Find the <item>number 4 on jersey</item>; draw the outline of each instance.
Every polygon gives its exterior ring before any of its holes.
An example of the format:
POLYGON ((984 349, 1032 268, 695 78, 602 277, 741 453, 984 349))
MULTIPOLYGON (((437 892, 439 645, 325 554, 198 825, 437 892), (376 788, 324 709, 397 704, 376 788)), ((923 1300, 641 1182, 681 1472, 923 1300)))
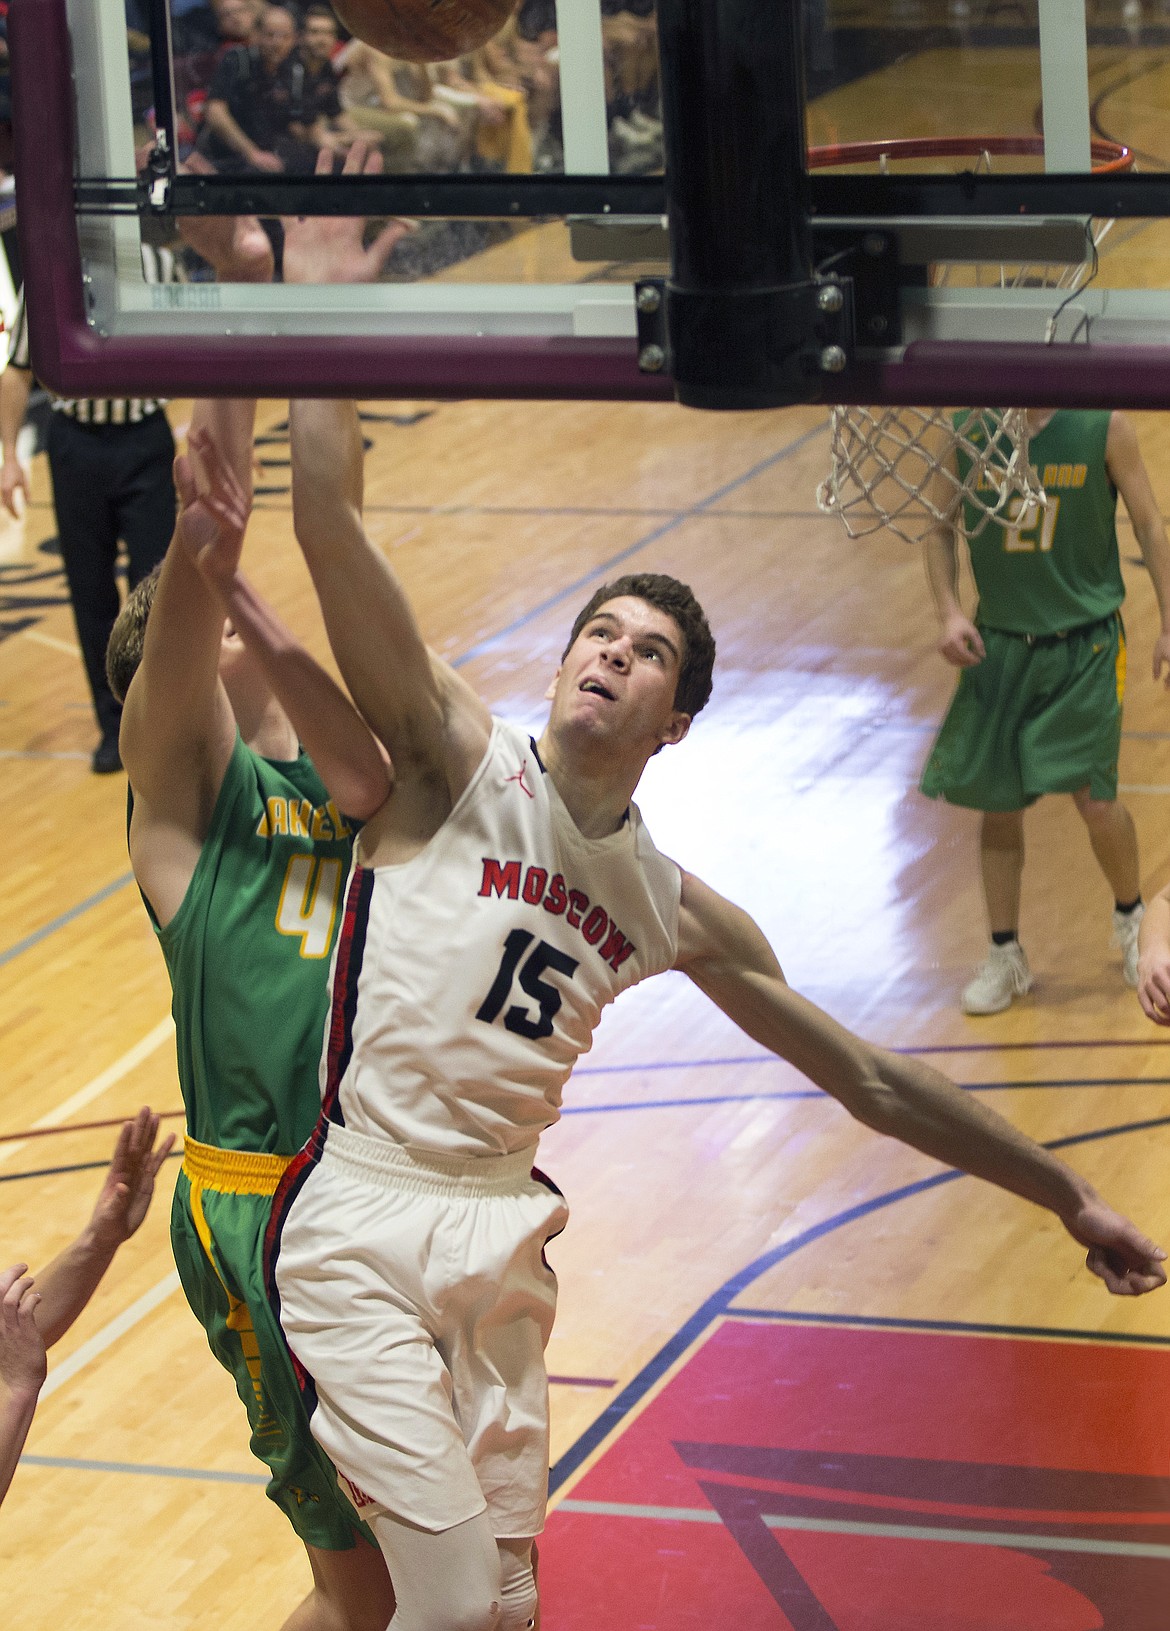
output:
POLYGON ((297 854, 289 860, 276 914, 275 925, 280 934, 301 938, 300 956, 307 959, 319 959, 327 956, 330 951, 342 884, 342 864, 337 858, 297 854))

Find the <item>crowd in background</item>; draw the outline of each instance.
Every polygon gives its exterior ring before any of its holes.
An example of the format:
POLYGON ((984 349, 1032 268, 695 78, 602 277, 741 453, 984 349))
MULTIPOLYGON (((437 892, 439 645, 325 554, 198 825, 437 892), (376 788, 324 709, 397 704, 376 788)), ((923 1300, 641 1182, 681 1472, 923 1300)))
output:
MULTIPOLYGON (((559 55, 554 0, 523 0, 502 30, 486 46, 450 62, 428 65, 396 60, 349 36, 324 0, 299 5, 269 4, 264 0, 171 0, 175 79, 181 152, 224 173, 311 173, 322 146, 342 155, 357 135, 376 139, 388 172, 556 172, 562 168, 559 55)), ((617 173, 646 173, 662 167, 654 0, 601 0, 610 163, 617 173)), ((143 0, 125 0, 137 114, 147 123, 152 95, 149 67, 149 25, 143 0)))

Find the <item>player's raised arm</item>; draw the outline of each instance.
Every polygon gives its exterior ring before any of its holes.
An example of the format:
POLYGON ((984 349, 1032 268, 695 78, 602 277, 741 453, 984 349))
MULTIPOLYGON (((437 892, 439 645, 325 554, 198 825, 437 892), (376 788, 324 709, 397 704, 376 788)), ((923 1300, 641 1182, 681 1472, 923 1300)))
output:
POLYGON ((36 1288, 42 1301, 36 1319, 46 1345, 51 1346, 62 1336, 88 1302, 121 1245, 135 1233, 145 1217, 153 1196, 156 1176, 175 1141, 172 1134, 158 1141, 159 1116, 144 1106, 133 1119, 124 1123, 88 1224, 76 1239, 36 1275, 36 1288))
POLYGON ((224 621, 222 609, 196 566, 197 549, 220 532, 230 532, 241 542, 250 512, 251 495, 248 484, 252 439, 252 403, 199 404, 189 440, 190 453, 176 459, 175 474, 181 504, 175 538, 164 560, 150 606, 137 665, 127 689, 121 729, 121 752, 136 799, 161 819, 201 842, 235 738, 235 720, 218 676, 224 621))
POLYGON ((858 1038, 788 986, 769 943, 751 918, 696 879, 684 874, 677 965, 753 1039, 790 1062, 873 1130, 892 1136, 936 1159, 988 1181, 1054 1212, 1079 1244, 1089 1247, 1087 1264, 1115 1294, 1135 1295, 1165 1284, 1164 1253, 1123 1216, 1109 1207, 1076 1171, 922 1061, 888 1052, 858 1038))
POLYGON ((363 822, 383 805, 391 790, 392 776, 387 753, 344 692, 239 571, 239 552, 232 539, 219 535, 197 550, 197 566, 217 598, 228 621, 256 659, 338 809, 363 822))
POLYGON ((397 777, 411 766, 439 772, 455 794, 481 755, 491 726, 488 712, 466 685, 429 652, 401 582, 366 534, 362 519, 362 437, 354 404, 328 400, 305 400, 290 404, 294 526, 316 587, 334 655, 357 706, 391 754, 397 777))

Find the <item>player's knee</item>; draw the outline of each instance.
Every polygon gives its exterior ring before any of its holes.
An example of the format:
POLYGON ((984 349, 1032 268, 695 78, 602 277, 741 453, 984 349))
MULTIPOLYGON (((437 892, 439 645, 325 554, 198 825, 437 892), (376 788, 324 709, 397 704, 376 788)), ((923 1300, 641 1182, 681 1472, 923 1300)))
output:
POLYGON ((532 1561, 532 1542, 498 1541, 501 1571, 501 1594, 502 1610, 497 1631, 531 1631, 536 1622, 538 1595, 532 1561))

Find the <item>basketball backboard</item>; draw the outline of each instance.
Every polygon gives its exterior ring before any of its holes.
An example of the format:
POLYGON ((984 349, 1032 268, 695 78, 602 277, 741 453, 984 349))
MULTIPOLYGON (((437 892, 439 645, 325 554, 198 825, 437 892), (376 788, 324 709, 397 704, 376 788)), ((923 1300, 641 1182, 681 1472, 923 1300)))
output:
POLYGON ((206 111, 214 68, 192 66, 195 7, 148 0, 129 44, 124 9, 105 0, 12 0, 18 191, 36 364, 51 385, 72 395, 131 390, 349 393, 365 396, 506 395, 669 398, 673 391, 700 405, 761 406, 792 400, 1165 406, 1170 396, 1170 156, 1157 153, 1170 102, 1162 0, 1121 0, 1086 15, 1077 0, 900 0, 870 9, 823 0, 657 0, 525 0, 500 47, 513 64, 528 145, 505 108, 489 123, 484 82, 509 69, 466 62, 450 71, 394 69, 400 103, 416 121, 415 147, 400 163, 386 140, 389 176, 373 190, 335 178, 307 184, 247 167, 230 178, 138 177, 134 152, 160 124, 181 155, 206 111), (139 267, 140 238, 174 235, 176 215, 212 208, 274 216, 306 210, 412 214, 424 225, 377 284, 353 287, 222 282, 195 263, 191 280, 171 290, 146 285, 139 267), (795 324, 797 365, 778 381, 768 353, 788 345, 795 324), (162 78, 141 45, 172 35, 162 78), (431 125, 446 141, 416 139, 431 125))

